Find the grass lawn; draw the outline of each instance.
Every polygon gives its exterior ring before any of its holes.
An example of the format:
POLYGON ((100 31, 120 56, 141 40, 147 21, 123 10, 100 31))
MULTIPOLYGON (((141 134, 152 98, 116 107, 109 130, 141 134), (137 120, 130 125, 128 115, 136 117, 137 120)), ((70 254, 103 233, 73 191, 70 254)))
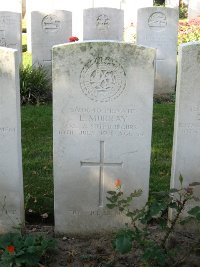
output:
MULTIPOLYGON (((22 106, 22 136, 23 158, 24 183, 26 211, 29 216, 33 216, 35 213, 40 215, 47 212, 50 216, 51 219, 53 215, 53 172, 52 149, 52 109, 51 105, 47 105, 43 106, 22 106)), ((153 127, 152 148, 151 167, 150 188, 150 192, 167 189, 169 187, 171 163, 171 155, 173 132, 174 104, 164 103, 162 104, 154 104, 153 127)))

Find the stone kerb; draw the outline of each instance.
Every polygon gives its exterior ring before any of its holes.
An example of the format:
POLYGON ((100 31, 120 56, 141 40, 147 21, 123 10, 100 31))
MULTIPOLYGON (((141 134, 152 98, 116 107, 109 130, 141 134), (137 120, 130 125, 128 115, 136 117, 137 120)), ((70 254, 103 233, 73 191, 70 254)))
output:
POLYGON ((112 40, 121 41, 123 40, 124 22, 124 11, 120 9, 112 8, 108 8, 102 7, 104 8, 93 8, 85 9, 83 12, 83 40, 112 40))
POLYGON ((127 194, 136 189, 143 189, 143 196, 135 202, 135 207, 142 207, 148 198, 151 143, 152 116, 154 78, 154 68, 155 50, 126 43, 98 41, 100 42, 86 42, 53 46, 53 140, 54 146, 53 150, 55 203, 55 231, 61 233, 96 233, 104 231, 109 231, 124 226, 126 219, 116 212, 112 212, 106 208, 106 191, 114 189, 114 180, 119 177, 122 181, 124 190, 127 194))
POLYGON ((136 43, 140 45, 156 48, 157 52, 155 69, 156 67, 155 82, 155 94, 162 94, 162 95, 174 92, 175 91, 176 79, 177 46, 178 26, 178 10, 174 8, 156 7, 151 7, 147 8, 142 8, 138 10, 137 34, 136 43))
POLYGON ((0 46, 10 48, 17 49, 18 51, 18 59, 20 63, 22 59, 22 43, 21 24, 21 13, 12 12, 8 11, 0 11, 0 46))
MULTIPOLYGON (((173 151, 171 181, 171 187, 176 188, 180 186, 179 179, 180 173, 183 177, 183 186, 185 187, 194 182, 200 182, 200 132, 200 77, 199 73, 200 69, 200 42, 190 43, 180 45, 179 50, 179 55, 178 72, 176 94, 176 106, 174 131, 173 151)), ((196 186, 194 192, 197 197, 200 197, 200 186, 196 186)), ((191 208, 194 203, 190 203, 189 208, 191 208)))
POLYGON ((24 208, 22 166, 21 143, 20 107, 19 71, 19 66, 17 58, 17 50, 0 47, 0 124, 0 233, 8 231, 14 231, 13 227, 19 227, 19 225, 23 225, 24 219, 24 208))

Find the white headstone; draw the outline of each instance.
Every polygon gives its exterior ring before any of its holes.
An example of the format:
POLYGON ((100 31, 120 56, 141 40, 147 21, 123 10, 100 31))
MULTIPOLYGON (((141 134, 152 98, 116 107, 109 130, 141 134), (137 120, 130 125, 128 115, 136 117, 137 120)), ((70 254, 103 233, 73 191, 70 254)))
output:
POLYGON ((22 42, 21 35, 21 15, 22 14, 13 12, 5 11, 0 11, 0 46, 10 48, 17 49, 18 51, 18 58, 19 62, 21 62, 22 52, 22 47, 21 40, 22 42))
POLYGON ((47 12, 41 12, 33 11, 31 16, 32 16, 31 20, 32 24, 31 26, 32 32, 32 64, 39 64, 44 66, 51 67, 52 57, 52 47, 58 44, 67 43, 69 38, 72 34, 72 13, 68 11, 60 10, 54 10, 47 12))
POLYGON ((191 0, 189 1, 188 10, 188 19, 190 20, 194 19, 198 17, 200 18, 200 0, 191 0))
POLYGON ((165 0, 165 6, 168 7, 175 8, 179 8, 179 0, 165 0))
POLYGON ((157 49, 156 62, 155 87, 154 94, 165 94, 169 93, 174 92, 175 88, 176 78, 176 70, 177 48, 178 21, 178 10, 173 8, 157 7, 150 8, 145 8, 139 9, 138 13, 137 34, 136 41, 138 45, 142 45, 155 48, 157 49))
POLYGON ((14 231, 13 226, 17 227, 24 222, 23 195, 23 187, 22 166, 21 143, 20 107, 19 73, 19 66, 17 58, 17 50, 0 47, 0 124, 0 233, 8 231, 14 231))
MULTIPOLYGON (((176 188, 180 187, 179 179, 180 173, 183 177, 183 186, 186 187, 193 182, 200 182, 200 111, 200 42, 182 44, 179 49, 179 56, 178 73, 176 95, 176 107, 174 131, 173 156, 172 167, 171 187, 176 188)), ((200 186, 196 186, 194 192, 196 196, 200 197, 200 186)), ((194 203, 189 203, 193 205, 194 203)))
POLYGON ((123 10, 118 9, 114 8, 88 8, 90 9, 85 9, 83 15, 83 40, 112 40, 121 41, 123 40, 124 22, 124 14, 123 10))
POLYGON ((6 0, 4 1, 2 0, 0 4, 0 11, 9 11, 18 13, 22 13, 22 0, 6 0))
POLYGON ((55 210, 55 227, 57 232, 82 233, 100 232, 123 226, 125 219, 115 212, 110 212, 106 207, 107 190, 114 190, 114 182, 116 178, 120 178, 124 189, 127 194, 136 189, 143 189, 143 196, 135 201, 135 207, 140 207, 144 205, 148 197, 151 142, 153 90, 154 86, 154 67, 155 49, 146 48, 118 42, 105 42, 87 42, 57 46, 53 48, 53 96, 54 166, 55 210))

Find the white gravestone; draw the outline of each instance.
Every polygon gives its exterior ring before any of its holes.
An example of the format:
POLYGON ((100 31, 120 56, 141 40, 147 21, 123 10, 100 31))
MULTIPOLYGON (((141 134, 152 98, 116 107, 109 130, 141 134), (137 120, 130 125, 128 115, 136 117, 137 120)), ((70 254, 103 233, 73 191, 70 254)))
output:
POLYGON ((32 19, 31 20, 32 26, 31 24, 32 36, 32 65, 42 65, 51 68, 52 58, 52 47, 58 44, 67 43, 69 38, 72 34, 72 14, 70 11, 58 10, 53 10, 50 12, 41 12, 33 11, 31 14, 32 19))
POLYGON ((13 12, 22 13, 22 0, 8 0, 4 1, 2 0, 0 4, 0 11, 9 11, 13 12))
POLYGON ((18 51, 18 58, 19 62, 21 62, 22 52, 22 48, 21 41, 22 43, 21 32, 21 14, 19 13, 4 11, 0 11, 0 46, 10 48, 17 49, 18 51))
MULTIPOLYGON (((200 182, 200 74, 200 42, 182 44, 179 49, 179 56, 178 73, 176 93, 176 105, 175 120, 174 131, 173 154, 172 168, 171 187, 174 188, 180 187, 179 179, 180 173, 183 177, 183 185, 184 187, 193 182, 200 182)), ((200 197, 200 186, 196 186, 194 192, 196 196, 200 197)), ((189 206, 194 204, 193 202, 189 206)), ((195 205, 199 205, 196 202, 195 205)))
POLYGON ((197 17, 200 18, 200 0, 191 0, 189 1, 188 10, 188 19, 191 20, 197 18, 197 17))
POLYGON ((85 9, 83 13, 83 40, 112 40, 121 41, 123 40, 124 22, 124 11, 119 9, 113 8, 88 8, 90 9, 85 9))
POLYGON ((175 8, 179 8, 179 0, 165 0, 165 6, 168 7, 175 8))
POLYGON ((116 212, 111 212, 106 207, 107 190, 114 190, 114 180, 119 177, 127 194, 136 189, 143 189, 143 196, 135 201, 135 207, 142 207, 148 198, 151 143, 152 117, 152 105, 154 82, 154 66, 155 50, 150 48, 117 42, 100 42, 87 42, 57 46, 53 48, 53 100, 54 164, 55 208, 55 227, 57 232, 78 233, 87 233, 100 232, 123 226, 126 220, 116 212))
POLYGON ((21 143, 20 107, 19 71, 19 66, 17 58, 17 50, 0 47, 0 124, 0 233, 8 231, 13 231, 13 227, 16 227, 23 223, 24 219, 23 188, 22 166, 21 143))
POLYGON ((145 8, 139 9, 138 14, 137 32, 136 43, 140 45, 156 48, 157 52, 156 59, 155 89, 154 94, 166 94, 171 93, 175 91, 176 77, 176 70, 177 48, 178 21, 178 10, 173 8, 157 7, 153 7, 151 8, 145 8))

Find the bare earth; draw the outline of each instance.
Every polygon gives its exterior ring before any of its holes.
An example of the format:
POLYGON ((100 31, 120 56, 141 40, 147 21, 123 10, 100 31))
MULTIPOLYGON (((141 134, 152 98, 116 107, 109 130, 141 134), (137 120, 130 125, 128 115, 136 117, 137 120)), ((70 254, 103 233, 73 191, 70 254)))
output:
MULTIPOLYGON (((40 233, 47 235, 49 237, 54 237, 57 242, 57 247, 53 257, 53 262, 49 265, 44 265, 44 263, 39 266, 44 267, 112 267, 126 267, 124 266, 133 267, 139 267, 143 266, 139 262, 138 257, 141 252, 134 247, 131 253, 123 255, 114 252, 111 241, 112 241, 113 234, 90 236, 65 236, 55 237, 53 226, 35 225, 27 225, 26 232, 35 234, 40 233)), ((175 262, 180 258, 180 264, 175 266, 190 267, 200 267, 200 243, 199 246, 199 253, 190 253, 185 258, 183 254, 187 253, 196 240, 200 239, 200 235, 184 232, 176 232, 171 238, 169 245, 171 247, 177 247, 179 251, 178 256, 175 257, 174 262, 171 262, 170 267, 174 266, 175 262)), ((150 230, 155 238, 159 240, 161 234, 156 225, 150 226, 150 230)))

